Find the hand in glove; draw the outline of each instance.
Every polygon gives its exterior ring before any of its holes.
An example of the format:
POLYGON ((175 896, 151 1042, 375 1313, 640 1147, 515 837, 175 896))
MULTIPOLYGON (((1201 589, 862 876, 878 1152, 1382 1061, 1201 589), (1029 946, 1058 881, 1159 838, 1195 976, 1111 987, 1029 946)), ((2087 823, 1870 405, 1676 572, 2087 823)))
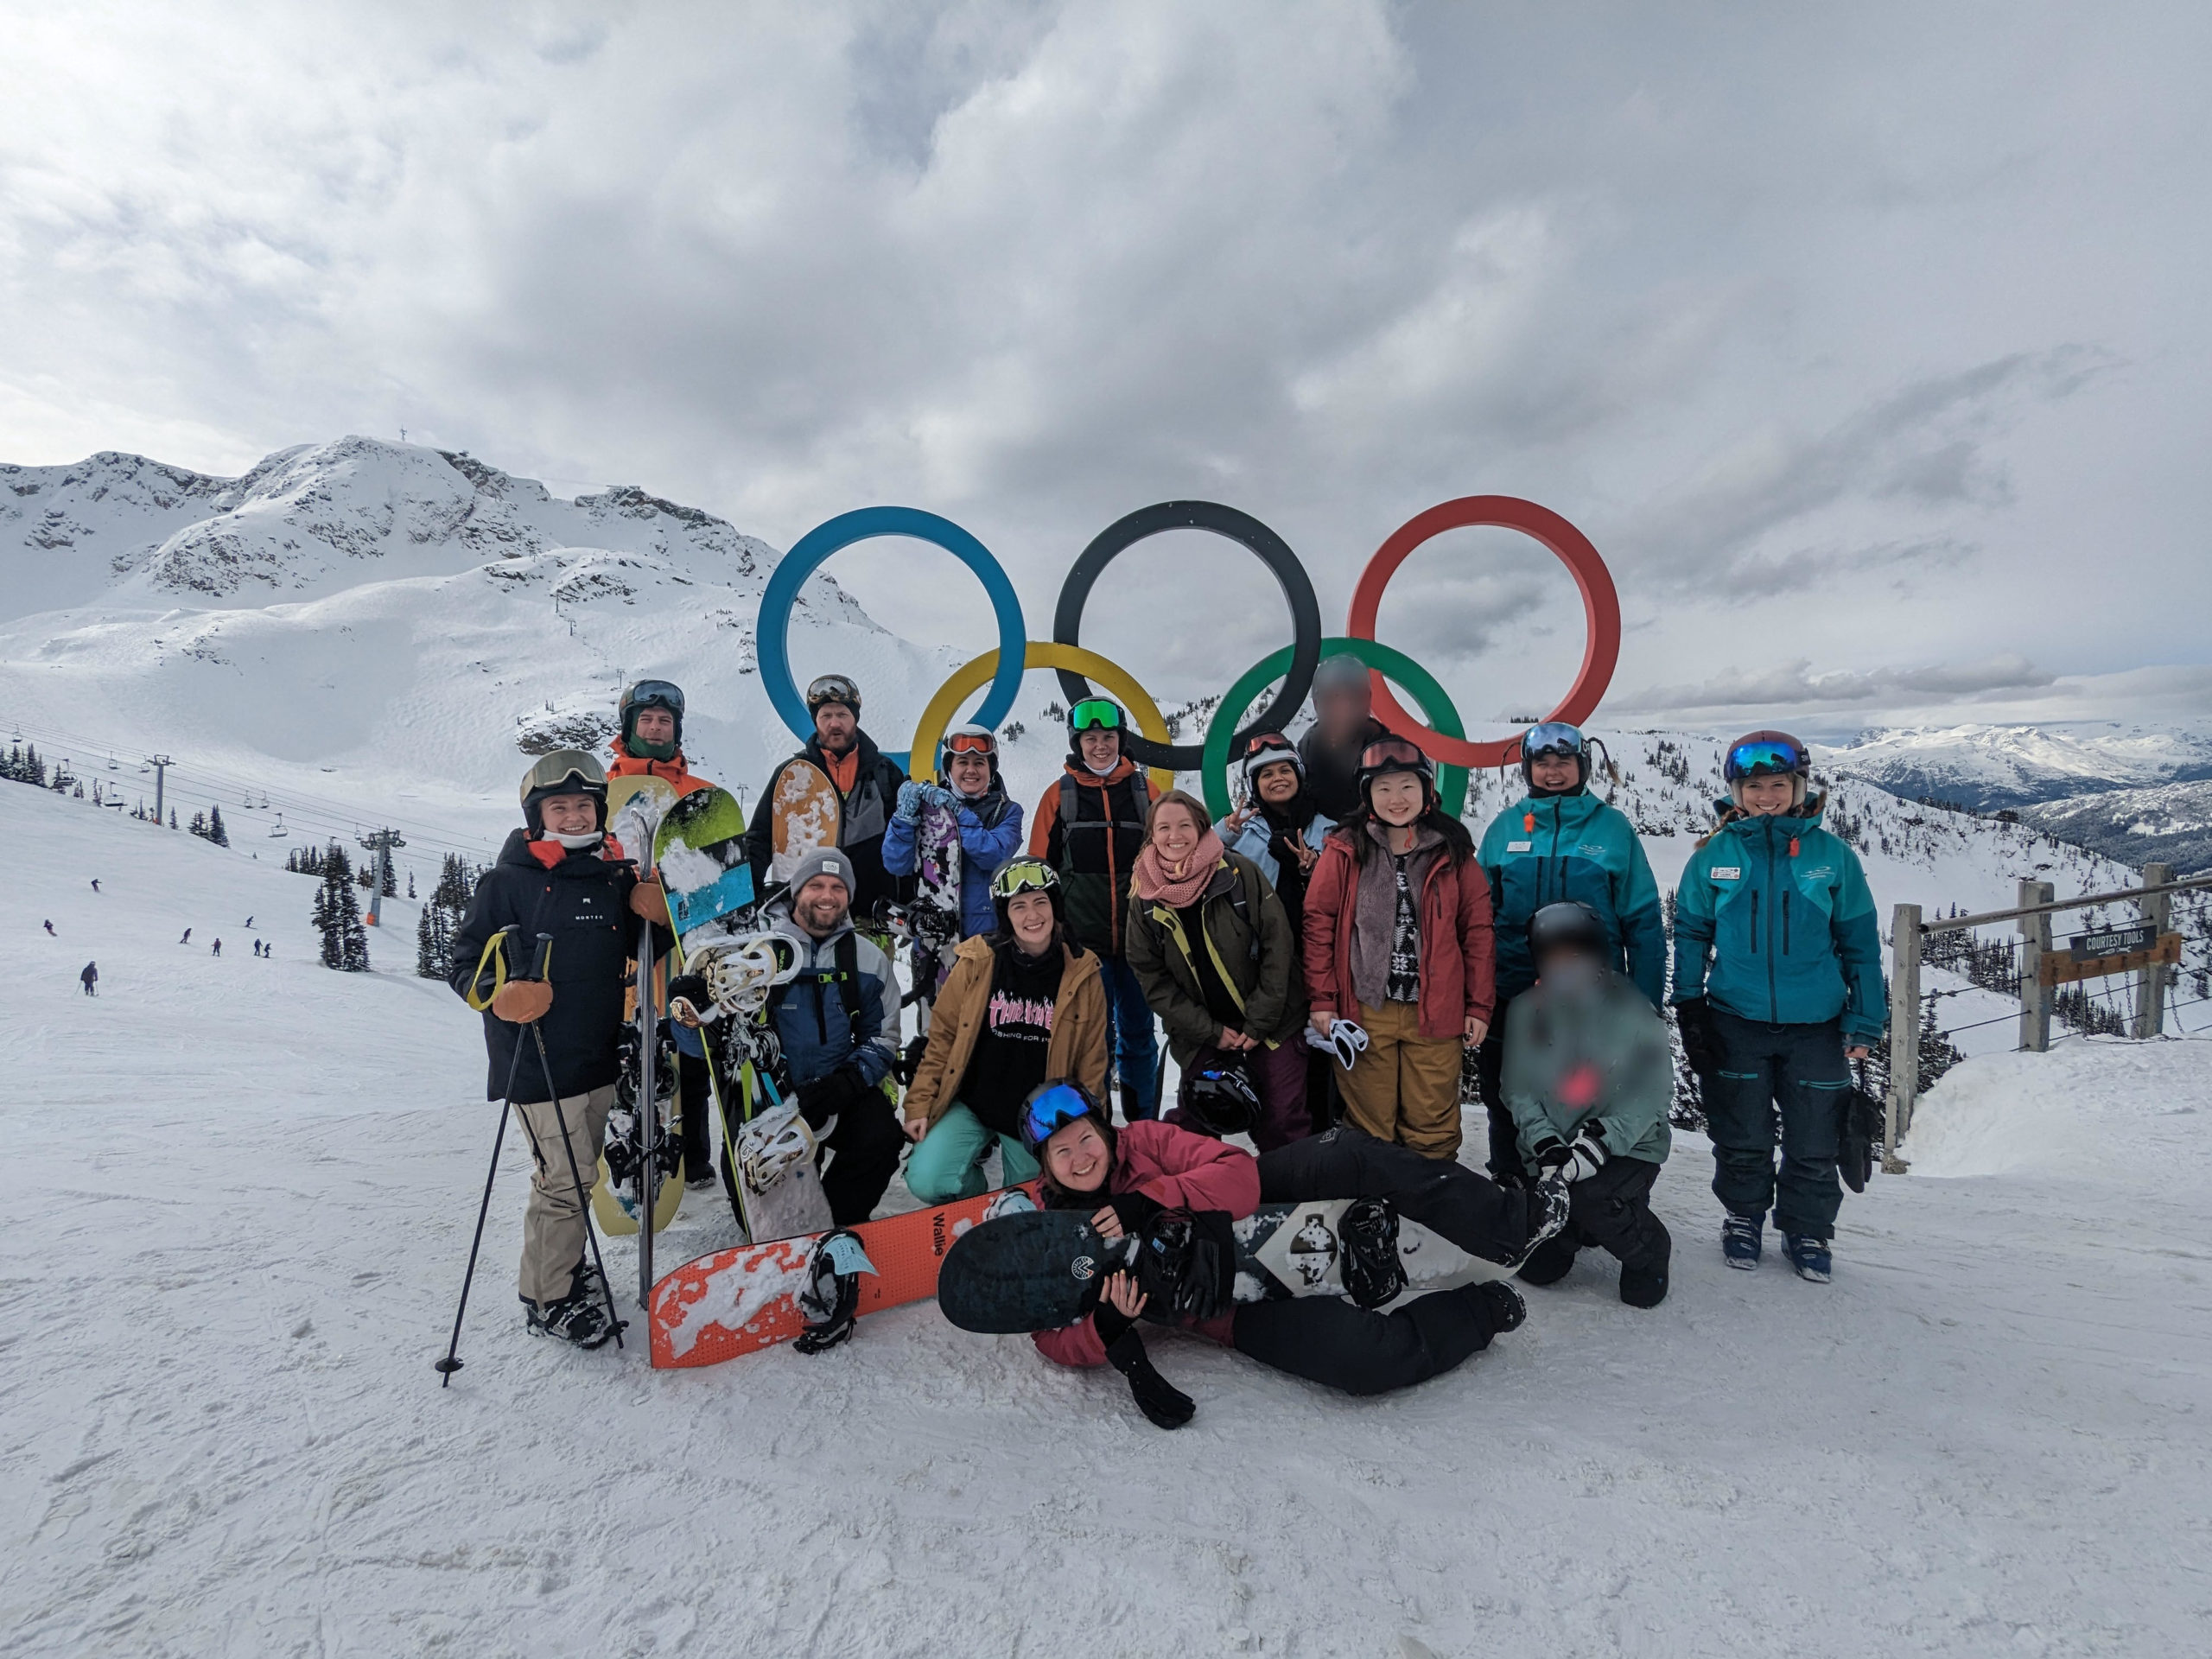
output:
POLYGON ((1128 1380, 1134 1400, 1145 1416, 1156 1427, 1169 1431, 1188 1423, 1195 1414, 1195 1402, 1156 1372, 1133 1322, 1147 1300, 1128 1274, 1111 1275, 1092 1319, 1105 1347, 1108 1362, 1128 1380))
POLYGON ((800 1087, 795 1093, 798 1109, 810 1128, 819 1133, 842 1111, 863 1103, 869 1095, 880 1093, 865 1080, 857 1066, 849 1064, 840 1066, 816 1082, 800 1087))
POLYGON ((1692 1071, 1702 1079, 1718 1071, 1720 1062, 1719 1046, 1708 1002, 1702 997, 1676 1003, 1676 1018, 1685 1058, 1692 1071))
POLYGON ((1177 1318, 1192 1322, 1211 1319, 1227 1309, 1233 1299, 1235 1248, 1226 1211, 1164 1210, 1142 1232, 1137 1262, 1139 1285, 1148 1294, 1159 1294, 1177 1318))
POLYGON ((1115 1196, 1091 1217, 1092 1225, 1109 1241, 1131 1235, 1140 1235, 1166 1208, 1156 1200, 1134 1191, 1115 1196))
POLYGON ((652 924, 664 926, 669 925, 671 918, 664 889, 658 878, 641 880, 634 885, 628 898, 628 906, 633 914, 652 924))
POLYGON ((911 824, 918 820, 924 798, 924 785, 910 780, 901 784, 897 791, 893 816, 900 821, 911 824))
POLYGON ((905 1046, 893 1067, 893 1074, 902 1086, 911 1086, 926 1052, 929 1039, 925 1033, 912 1037, 905 1046))
POLYGON ((670 1012, 678 1023, 690 1029, 695 1029, 718 1018, 721 1011, 713 1003, 711 993, 703 976, 696 974, 683 974, 671 979, 666 988, 670 1012))
POLYGON ((1557 1177, 1568 1182, 1578 1181, 1594 1173, 1605 1161, 1608 1155, 1601 1127, 1594 1122, 1586 1124, 1571 1144, 1553 1135, 1539 1138, 1531 1149, 1532 1159, 1543 1178, 1557 1177))
POLYGON ((535 1022, 549 1010, 554 999, 551 984, 543 981, 510 981, 495 994, 489 1007, 496 1017, 507 1022, 524 1025, 535 1022))
POLYGON ((962 804, 961 798, 948 787, 937 784, 925 784, 919 786, 923 800, 928 804, 944 809, 957 809, 962 804))

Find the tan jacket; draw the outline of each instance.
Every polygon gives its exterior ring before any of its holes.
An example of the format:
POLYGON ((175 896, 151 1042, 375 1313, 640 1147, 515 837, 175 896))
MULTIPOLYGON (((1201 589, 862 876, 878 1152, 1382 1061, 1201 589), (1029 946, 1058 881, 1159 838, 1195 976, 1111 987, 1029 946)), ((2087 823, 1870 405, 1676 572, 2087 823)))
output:
MULTIPOLYGON (((995 951, 986 938, 974 937, 962 942, 955 951, 954 964, 932 1007, 928 1044, 901 1108, 906 1117, 934 1124, 952 1104, 968 1071, 987 1015, 995 968, 995 951)), ((1047 1079, 1068 1078, 1080 1083, 1102 1099, 1106 1097, 1109 1056, 1109 1016, 1096 953, 1071 950, 1056 1001, 1046 1071, 1047 1079)))

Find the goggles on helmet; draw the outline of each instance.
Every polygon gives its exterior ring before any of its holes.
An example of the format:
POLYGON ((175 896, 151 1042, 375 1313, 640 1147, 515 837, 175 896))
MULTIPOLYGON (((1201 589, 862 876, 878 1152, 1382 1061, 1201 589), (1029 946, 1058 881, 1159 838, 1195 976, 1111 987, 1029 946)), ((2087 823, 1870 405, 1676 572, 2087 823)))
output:
POLYGON ((1553 755, 1572 758, 1580 756, 1586 749, 1586 738, 1578 728, 1565 721, 1544 721, 1530 728, 1522 738, 1522 758, 1532 760, 1540 756, 1553 755))
POLYGON ((995 738, 985 733, 971 732, 957 732, 947 738, 944 746, 947 753, 976 753, 988 756, 995 753, 997 746, 995 738))
POLYGON ((1740 779, 1768 775, 1803 773, 1809 771, 1809 756, 1795 740, 1785 737, 1767 737, 1744 740, 1728 750, 1724 766, 1724 779, 1732 783, 1740 779))
POLYGON ((1050 865, 1035 858, 1023 857, 1012 860, 1000 869, 992 879, 990 891, 994 899, 1008 900, 1022 893, 1035 891, 1049 891, 1060 886, 1058 876, 1050 865))
POLYGON ((1094 729, 1121 731, 1123 725, 1123 713, 1119 705, 1109 699, 1092 698, 1077 702, 1070 713, 1071 728, 1078 733, 1094 729))
POLYGON ((1099 1116, 1097 1104, 1081 1086, 1064 1081, 1046 1083, 1032 1094, 1022 1108, 1020 1125, 1024 1144, 1033 1152, 1042 1147, 1058 1129, 1086 1117, 1099 1116))
POLYGON ((670 681, 656 679, 646 679, 632 683, 621 697, 621 710, 626 714, 630 709, 656 706, 664 707, 681 719, 685 710, 684 695, 680 688, 670 681))
POLYGON ((1426 754, 1414 744, 1408 740, 1393 735, 1377 739, 1362 752, 1358 768, 1363 772, 1371 773, 1386 769, 1411 769, 1427 777, 1433 771, 1432 764, 1426 754))
POLYGON ((575 792, 594 794, 604 798, 607 791, 607 776, 598 760, 585 751, 571 749, 553 750, 538 760, 524 779, 519 794, 525 805, 532 797, 575 792))
POLYGON ((817 677, 809 683, 806 693, 806 703, 810 713, 828 702, 841 703, 858 713, 861 701, 858 687, 849 677, 837 674, 828 674, 817 677))

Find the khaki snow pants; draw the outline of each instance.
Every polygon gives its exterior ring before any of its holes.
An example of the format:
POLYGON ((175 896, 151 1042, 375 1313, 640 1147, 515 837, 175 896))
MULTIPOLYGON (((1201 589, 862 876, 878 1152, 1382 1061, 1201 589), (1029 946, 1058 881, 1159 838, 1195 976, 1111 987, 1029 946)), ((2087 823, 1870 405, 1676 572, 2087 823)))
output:
POLYGON ((1455 1160, 1461 1142, 1459 1091, 1464 1044, 1458 1039, 1425 1039, 1419 1033, 1418 1005, 1391 1001, 1378 1008, 1362 1002, 1357 1010, 1358 1021, 1369 1035, 1370 1046, 1338 1079, 1346 1120, 1380 1141, 1396 1142, 1432 1159, 1455 1160))
POLYGON ((594 1180, 607 1118, 615 1097, 615 1087, 612 1084, 562 1099, 559 1103, 575 1157, 574 1171, 564 1151, 553 1102, 518 1103, 513 1107, 529 1141, 535 1166, 524 1225, 524 1246, 518 1283, 520 1295, 543 1305, 565 1298, 572 1289, 574 1271, 586 1254, 589 1231, 588 1194, 594 1180), (578 1173, 585 1185, 585 1196, 575 1190, 578 1173))

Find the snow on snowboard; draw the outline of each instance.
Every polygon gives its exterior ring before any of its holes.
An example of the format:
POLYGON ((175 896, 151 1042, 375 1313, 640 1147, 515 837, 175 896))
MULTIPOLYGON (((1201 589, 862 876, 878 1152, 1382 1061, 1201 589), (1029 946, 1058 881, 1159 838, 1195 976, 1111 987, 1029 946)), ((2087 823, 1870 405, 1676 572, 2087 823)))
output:
MULTIPOLYGON (((983 1333, 1015 1333, 1055 1329, 1077 1322, 1095 1306, 1100 1281, 1128 1264, 1135 1249, 1132 1240, 1108 1241, 1091 1226, 1086 1211, 1038 1211, 995 1217, 964 1234, 944 1262, 938 1288, 940 1308, 956 1327, 983 1333)), ((1235 1300, 1247 1302, 1322 1295, 1345 1297, 1340 1226, 1346 1210, 1363 1200, 1338 1198, 1265 1205, 1231 1226, 1237 1249, 1235 1300)), ((1429 1229, 1398 1217, 1397 1247, 1409 1295, 1511 1275, 1512 1268, 1473 1256, 1429 1229)))
MULTIPOLYGON (((831 1231, 733 1248, 697 1258, 665 1275, 652 1288, 650 1310, 650 1356, 656 1369, 707 1366, 796 1338, 805 1326, 798 1299, 810 1275, 817 1247, 831 1231)), ((979 1222, 1033 1205, 1031 1189, 1018 1187, 858 1224, 837 1233, 856 1239, 868 1261, 859 1282, 858 1314, 926 1300, 938 1289, 939 1268, 956 1243, 979 1222)))
POLYGON ((821 769, 804 759, 795 759, 785 765, 778 777, 770 806, 772 844, 771 878, 776 882, 787 883, 793 868, 810 853, 838 846, 842 823, 842 804, 834 785, 821 769))

